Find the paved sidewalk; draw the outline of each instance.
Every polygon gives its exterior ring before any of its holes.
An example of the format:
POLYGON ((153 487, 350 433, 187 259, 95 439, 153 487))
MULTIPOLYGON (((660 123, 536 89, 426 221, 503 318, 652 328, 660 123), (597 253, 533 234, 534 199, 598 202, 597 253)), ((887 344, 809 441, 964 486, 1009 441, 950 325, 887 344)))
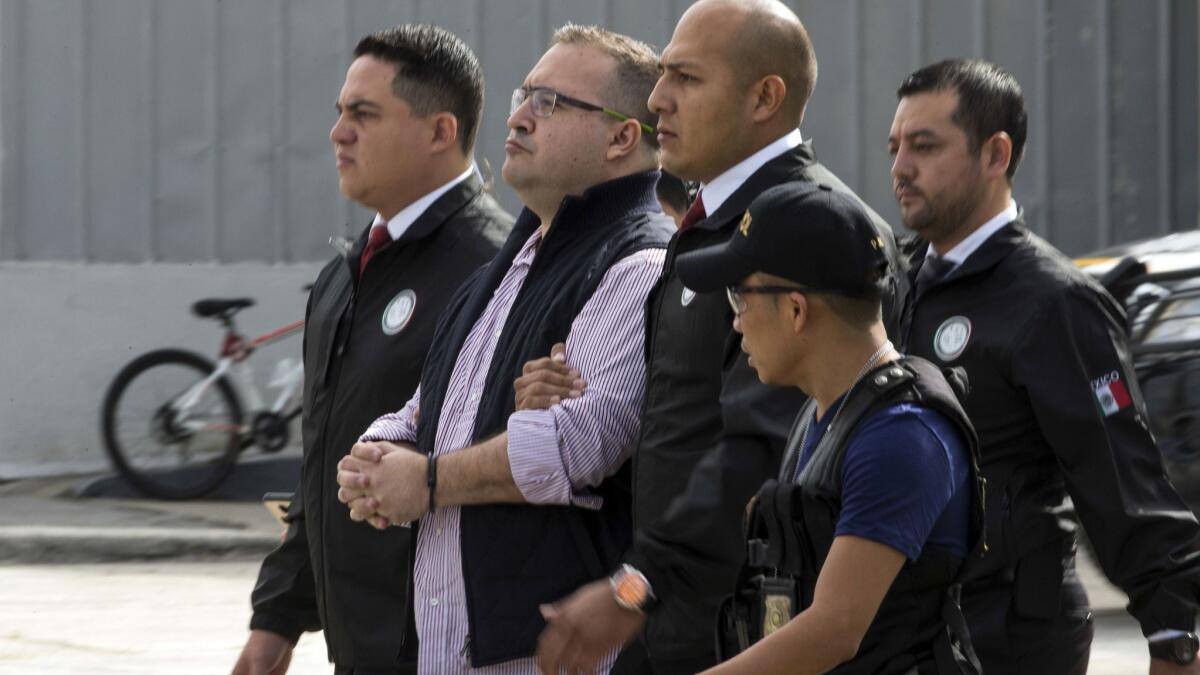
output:
MULTIPOLYGON (((143 499, 85 498, 70 496, 86 479, 78 477, 32 479, 0 484, 0 564, 52 562, 75 563, 153 560, 259 559, 279 542, 282 528, 259 502, 200 501, 168 502, 143 499)), ((1081 555, 1078 568, 1096 612, 1122 612, 1127 598, 1104 579, 1092 561, 1081 555)))
MULTIPOLYGON (((3 590, 3 608, 0 612, 0 675, 228 675, 246 641, 251 611, 250 594, 259 572, 259 560, 160 561, 86 564, 0 565, 0 586, 3 590)), ((326 646, 321 633, 303 635, 296 649, 287 675, 330 675, 334 668, 327 663, 326 646)))

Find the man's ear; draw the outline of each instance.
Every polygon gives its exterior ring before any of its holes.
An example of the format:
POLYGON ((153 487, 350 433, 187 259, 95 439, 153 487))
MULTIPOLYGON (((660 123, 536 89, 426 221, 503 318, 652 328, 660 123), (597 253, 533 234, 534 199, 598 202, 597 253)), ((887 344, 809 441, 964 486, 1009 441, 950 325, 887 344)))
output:
POLYGON ((793 292, 784 296, 783 302, 791 318, 793 333, 800 334, 808 322, 810 309, 811 309, 808 299, 804 294, 797 292, 793 292))
POLYGON ((622 158, 636 151, 642 139, 642 131, 640 127, 640 123, 633 119, 629 119, 613 125, 605 158, 610 161, 622 158))
POLYGON ((981 151, 985 173, 988 178, 1002 178, 1006 176, 1008 168, 1011 162, 1013 146, 1011 137, 1005 131, 999 131, 986 140, 983 144, 981 151))
POLYGON ((752 91, 753 97, 753 106, 752 119, 759 123, 767 121, 776 115, 783 106, 787 92, 787 87, 782 78, 776 75, 770 75, 763 78, 756 83, 752 91))
POLYGON ((458 134, 458 120, 452 113, 446 112, 434 113, 431 119, 432 125, 431 153, 438 153, 457 147, 459 143, 458 134))

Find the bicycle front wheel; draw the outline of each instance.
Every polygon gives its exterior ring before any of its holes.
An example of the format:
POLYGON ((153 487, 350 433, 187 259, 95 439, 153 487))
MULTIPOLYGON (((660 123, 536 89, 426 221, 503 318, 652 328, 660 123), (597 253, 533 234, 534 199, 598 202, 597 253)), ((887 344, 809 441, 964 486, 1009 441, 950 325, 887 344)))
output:
POLYGON ((215 489, 233 470, 241 447, 242 411, 234 391, 225 378, 210 378, 215 368, 213 363, 200 355, 182 350, 166 349, 149 352, 135 359, 120 371, 106 393, 102 408, 102 429, 105 448, 116 470, 139 491, 149 496, 165 499, 186 499, 200 497, 215 489))

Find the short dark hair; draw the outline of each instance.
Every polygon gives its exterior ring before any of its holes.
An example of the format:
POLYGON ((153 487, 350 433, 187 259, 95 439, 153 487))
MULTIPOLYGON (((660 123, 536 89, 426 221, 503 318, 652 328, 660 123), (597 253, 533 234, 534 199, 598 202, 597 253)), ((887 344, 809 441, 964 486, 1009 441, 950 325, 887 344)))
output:
POLYGON ((867 329, 882 320, 882 296, 854 297, 830 293, 811 293, 822 301, 840 320, 857 329, 867 329))
MULTIPOLYGON (((568 23, 556 30, 551 39, 551 46, 558 44, 593 47, 606 54, 616 62, 614 81, 609 83, 608 94, 613 99, 611 105, 623 114, 631 116, 652 127, 656 126, 657 116, 649 111, 648 100, 659 78, 657 52, 649 45, 631 37, 596 26, 586 26, 568 23)), ((643 133, 642 137, 652 149, 658 146, 656 135, 643 133)))
MULTIPOLYGON (((878 292, 869 292, 864 296, 856 297, 835 293, 816 291, 803 291, 805 295, 817 297, 841 321, 856 329, 867 329, 882 320, 883 288, 888 276, 884 269, 877 274, 872 274, 872 279, 879 279, 880 283, 876 285, 878 292)), ((781 276, 760 272, 762 278, 768 285, 794 286, 796 282, 781 276)), ((775 302, 779 301, 779 295, 771 295, 775 302)))
POLYGON ((363 37, 354 49, 354 57, 370 56, 397 66, 397 73, 393 83, 393 93, 407 103, 416 115, 424 117, 440 112, 450 112, 457 119, 459 141, 464 154, 471 154, 483 109, 484 93, 484 78, 482 69, 475 55, 467 45, 455 35, 439 27, 425 24, 404 24, 363 37))
POLYGON ((1026 140, 1028 119, 1021 87, 1013 76, 996 64, 976 59, 948 59, 921 68, 907 77, 897 91, 897 97, 901 99, 919 93, 946 91, 955 91, 960 99, 952 120, 966 132, 972 152, 978 153, 983 142, 999 131, 1006 132, 1012 141, 1012 154, 1006 176, 1011 181, 1022 158, 1026 140))
POLYGON ((680 178, 663 170, 656 185, 656 194, 660 203, 669 205, 673 209, 681 214, 686 213, 689 207, 689 193, 687 184, 680 178))

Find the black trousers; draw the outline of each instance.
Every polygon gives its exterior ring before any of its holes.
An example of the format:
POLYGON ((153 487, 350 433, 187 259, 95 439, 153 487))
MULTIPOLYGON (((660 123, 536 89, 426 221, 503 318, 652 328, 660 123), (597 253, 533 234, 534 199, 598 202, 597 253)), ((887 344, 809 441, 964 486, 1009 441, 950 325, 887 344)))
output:
POLYGON ((1033 673, 1040 675, 1086 675, 1094 626, 1086 594, 1072 566, 1065 571, 1060 599, 1060 609, 1056 616, 1030 616, 1015 604, 1013 585, 975 586, 964 590, 962 600, 974 647, 986 675, 1013 675, 1033 673))

